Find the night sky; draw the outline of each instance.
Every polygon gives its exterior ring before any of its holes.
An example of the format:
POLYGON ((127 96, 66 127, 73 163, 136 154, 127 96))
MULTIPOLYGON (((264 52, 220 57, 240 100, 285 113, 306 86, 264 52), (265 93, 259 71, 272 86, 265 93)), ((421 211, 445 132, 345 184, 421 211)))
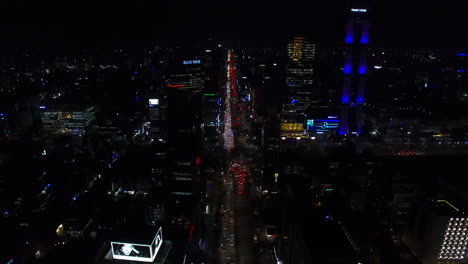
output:
MULTIPOLYGON (((252 41, 276 40, 283 39, 293 33, 306 33, 320 43, 339 43, 342 39, 344 29, 346 4, 346 0, 320 1, 299 1, 291 0, 278 2, 238 1, 191 1, 187 3, 175 1, 128 1, 124 4, 106 2, 92 3, 80 1, 49 2, 48 1, 8 1, 3 9, 8 15, 1 20, 0 31, 3 36, 1 45, 83 45, 87 46, 109 41, 133 42, 140 40, 151 40, 170 37, 175 38, 214 36, 224 38, 248 39, 252 41)), ((466 16, 467 4, 463 1, 428 1, 414 0, 410 1, 398 0, 387 1, 377 0, 372 13, 373 26, 372 33, 372 44, 387 47, 461 47, 468 46, 468 20, 466 16)))

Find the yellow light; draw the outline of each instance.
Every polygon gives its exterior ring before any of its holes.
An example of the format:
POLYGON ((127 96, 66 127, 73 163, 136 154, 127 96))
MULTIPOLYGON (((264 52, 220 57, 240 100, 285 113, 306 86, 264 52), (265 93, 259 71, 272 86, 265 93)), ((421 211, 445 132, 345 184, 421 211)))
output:
POLYGON ((304 130, 303 125, 302 123, 282 123, 281 126, 281 130, 284 131, 295 131, 297 132, 302 131, 304 130))
POLYGON ((437 200, 437 202, 444 202, 454 209, 454 210, 459 211, 461 211, 459 209, 452 204, 446 200, 437 200))
POLYGON ((64 234, 64 228, 63 224, 60 224, 56 230, 56 234, 59 236, 63 236, 64 234))

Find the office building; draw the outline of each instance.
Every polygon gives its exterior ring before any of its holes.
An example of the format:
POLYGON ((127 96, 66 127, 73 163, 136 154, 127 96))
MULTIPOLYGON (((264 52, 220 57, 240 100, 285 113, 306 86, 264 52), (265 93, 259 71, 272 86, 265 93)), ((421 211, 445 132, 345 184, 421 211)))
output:
POLYGON ((365 91, 367 80, 367 53, 369 37, 369 32, 370 24, 368 20, 368 9, 360 7, 351 7, 346 27, 344 65, 343 69, 344 75, 342 94, 341 100, 342 110, 339 133, 343 135, 348 134, 360 134, 362 127, 363 106, 365 97, 365 91))
POLYGON ((149 132, 152 139, 161 139, 162 134, 161 127, 161 108, 160 103, 158 98, 150 98, 148 101, 148 117, 150 124, 149 132))
POLYGON ((168 171, 164 178, 163 186, 168 198, 167 215, 167 222, 183 228, 185 228, 185 224, 193 220, 194 211, 199 202, 201 186, 200 161, 200 157, 202 149, 202 126, 203 116, 202 99, 203 95, 196 89, 180 89, 177 87, 168 87, 168 148, 167 157, 168 171))
POLYGON ((312 104, 313 84, 314 69, 312 64, 315 58, 316 52, 316 45, 312 43, 302 36, 296 36, 288 46, 288 63, 286 67, 286 82, 285 89, 283 93, 281 135, 283 137, 291 138, 301 137, 305 130, 302 124, 305 120, 305 114, 312 104))
POLYGON ((168 89, 175 89, 183 91, 188 91, 197 93, 202 91, 204 87, 205 77, 204 71, 203 71, 201 59, 184 59, 182 60, 176 59, 174 64, 170 65, 170 75, 167 81, 167 85, 168 89))
POLYGON ((96 108, 92 106, 85 107, 76 105, 61 105, 51 109, 48 109, 44 106, 40 106, 40 113, 42 125, 42 130, 45 135, 83 135, 90 132, 94 127, 96 119, 96 108))
POLYGON ((462 52, 460 52, 456 54, 456 61, 455 66, 453 70, 453 75, 455 75, 455 78, 451 79, 455 85, 456 92, 456 96, 459 102, 463 102, 464 103, 468 102, 468 61, 467 54, 462 52))
POLYGON ((306 111, 311 105, 313 89, 313 78, 314 70, 312 64, 315 58, 316 49, 316 45, 310 42, 304 37, 295 36, 290 44, 288 44, 288 55, 289 61, 286 67, 286 87, 284 96, 282 112, 283 120, 302 122, 306 111))

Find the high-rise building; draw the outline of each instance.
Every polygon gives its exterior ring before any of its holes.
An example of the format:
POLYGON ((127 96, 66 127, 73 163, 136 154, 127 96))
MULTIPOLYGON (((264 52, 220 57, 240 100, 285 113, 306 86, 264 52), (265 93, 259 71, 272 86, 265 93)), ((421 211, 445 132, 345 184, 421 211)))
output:
POLYGON ((455 76, 454 80, 456 92, 456 96, 459 102, 468 102, 468 77, 467 73, 468 69, 468 61, 467 54, 463 52, 458 52, 456 58, 457 56, 456 63, 456 69, 454 69, 454 74, 456 74, 456 78, 455 76))
POLYGON ((287 119, 292 119, 296 121, 302 119, 305 112, 310 106, 311 102, 314 68, 313 70, 312 63, 315 58, 316 50, 316 45, 310 42, 302 36, 296 36, 291 43, 288 44, 288 52, 289 62, 286 68, 286 83, 285 100, 283 103, 283 116, 287 119))
POLYGON ((369 32, 370 24, 368 18, 368 9, 354 6, 350 10, 350 12, 346 27, 344 68, 343 66, 344 76, 343 87, 341 100, 342 106, 342 116, 341 116, 339 133, 343 135, 348 133, 353 134, 360 134, 362 126, 363 105, 365 96, 365 91, 367 80, 367 46, 369 39, 369 32))
POLYGON ((195 92, 201 92, 204 87, 205 76, 204 72, 202 68, 202 64, 200 59, 191 59, 187 60, 175 60, 176 62, 172 67, 170 76, 167 81, 167 88, 175 88, 179 90, 195 92))
POLYGON ((289 123, 299 124, 305 121, 304 115, 310 107, 312 102, 314 69, 312 64, 315 58, 316 52, 316 45, 312 43, 302 36, 296 36, 291 43, 288 44, 288 53, 289 61, 286 67, 286 83, 282 106, 282 127, 288 127, 289 123))
POLYGON ((177 89, 177 87, 168 87, 168 127, 169 131, 168 136, 168 172, 164 180, 164 189, 170 197, 168 201, 167 220, 174 224, 180 224, 184 229, 186 223, 195 221, 194 211, 199 205, 200 192, 201 188, 200 158, 202 147, 202 99, 203 95, 195 91, 177 89))
POLYGON ((310 62, 314 60, 315 59, 316 51, 316 45, 310 42, 303 36, 298 36, 294 37, 292 42, 288 44, 288 55, 289 59, 293 61, 298 63, 303 62, 310 62))
POLYGON ((94 106, 84 107, 76 105, 62 105, 50 110, 44 106, 40 106, 41 110, 42 131, 46 135, 83 135, 91 130, 96 121, 96 110, 94 106))
POLYGON ((161 112, 160 103, 158 98, 151 98, 148 100, 149 116, 148 114, 150 125, 150 133, 152 138, 155 139, 161 139, 161 112))

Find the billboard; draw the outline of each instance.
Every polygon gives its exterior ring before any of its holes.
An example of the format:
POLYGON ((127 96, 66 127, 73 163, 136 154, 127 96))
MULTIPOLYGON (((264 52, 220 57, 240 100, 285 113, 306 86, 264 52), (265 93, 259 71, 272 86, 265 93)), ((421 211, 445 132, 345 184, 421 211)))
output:
POLYGON ((150 106, 155 105, 159 105, 159 99, 149 99, 149 104, 150 106))
POLYGON ((303 123, 288 123, 284 122, 286 123, 281 123, 281 131, 294 132, 302 132, 304 131, 304 127, 303 123))
POLYGON ((339 126, 339 120, 337 119, 309 119, 311 120, 307 120, 307 130, 310 131, 324 132, 327 131, 334 131, 338 130, 339 126))
POLYGON ((185 65, 190 64, 200 64, 201 62, 201 60, 185 60, 187 61, 183 61, 184 66, 185 65))
POLYGON ((138 244, 126 242, 111 242, 111 247, 114 260, 115 259, 135 261, 148 262, 153 262, 162 244, 162 231, 161 226, 153 240, 150 244, 138 244))

